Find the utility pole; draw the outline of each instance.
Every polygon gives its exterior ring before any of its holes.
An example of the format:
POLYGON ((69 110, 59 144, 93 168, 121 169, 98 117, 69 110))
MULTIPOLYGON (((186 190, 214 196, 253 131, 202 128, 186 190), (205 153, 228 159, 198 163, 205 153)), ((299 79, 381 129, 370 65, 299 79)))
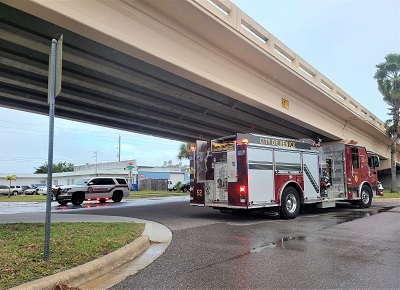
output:
POLYGON ((98 151, 94 151, 92 152, 96 155, 91 158, 95 157, 95 170, 96 178, 98 176, 97 171, 97 161, 98 151))
POLYGON ((119 143, 118 148, 119 149, 118 156, 118 160, 120 163, 121 155, 121 137, 119 133, 119 138, 118 139, 119 143))

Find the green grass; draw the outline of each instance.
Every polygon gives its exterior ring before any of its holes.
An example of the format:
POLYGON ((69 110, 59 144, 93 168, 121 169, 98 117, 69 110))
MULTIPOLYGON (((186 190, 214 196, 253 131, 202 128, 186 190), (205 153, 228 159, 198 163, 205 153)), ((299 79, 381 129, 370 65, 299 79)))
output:
POLYGON ((160 197, 177 196, 184 196, 189 194, 188 192, 184 193, 185 192, 173 191, 131 191, 130 193, 130 197, 128 197, 132 199, 139 198, 160 197))
POLYGON ((0 224, 0 259, 1 263, 0 280, 0 289, 6 289, 86 263, 109 253, 131 242, 141 235, 144 229, 144 224, 126 223, 107 223, 84 222, 79 223, 51 223, 50 258, 48 261, 43 261, 45 224, 39 223, 0 224))
MULTIPOLYGON (((158 197, 177 196, 184 195, 188 195, 188 193, 184 193, 176 191, 131 191, 129 197, 123 199, 147 198, 158 197)), ((9 196, 11 197, 5 196, 1 196, 0 194, 0 202, 35 202, 45 202, 47 197, 48 196, 38 195, 29 195, 9 196)))
POLYGON ((17 196, 9 196, 11 197, 5 196, 0 196, 0 202, 45 202, 46 200, 46 196, 36 195, 21 195, 17 196))
POLYGON ((400 191, 396 193, 390 193, 390 189, 384 189, 384 194, 382 198, 400 198, 400 191))

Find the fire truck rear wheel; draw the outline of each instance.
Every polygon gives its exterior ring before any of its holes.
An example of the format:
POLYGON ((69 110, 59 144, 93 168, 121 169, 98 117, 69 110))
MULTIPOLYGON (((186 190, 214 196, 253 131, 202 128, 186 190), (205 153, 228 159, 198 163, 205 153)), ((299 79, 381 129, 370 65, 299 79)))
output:
POLYGON ((359 207, 362 208, 368 208, 371 206, 372 200, 372 193, 370 187, 366 185, 363 185, 361 191, 361 198, 359 202, 359 207))
POLYGON ((292 219, 296 218, 300 211, 300 200, 299 195, 296 189, 290 186, 286 187, 282 194, 281 199, 281 212, 283 217, 287 219, 292 219))

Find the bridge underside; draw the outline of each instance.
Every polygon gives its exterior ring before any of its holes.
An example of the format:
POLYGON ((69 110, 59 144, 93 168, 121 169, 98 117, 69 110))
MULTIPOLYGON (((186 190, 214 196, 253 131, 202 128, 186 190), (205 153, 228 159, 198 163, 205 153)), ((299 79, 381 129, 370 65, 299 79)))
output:
POLYGON ((56 117, 62 118, 182 141, 192 141, 196 139, 207 139, 231 134, 235 132, 254 132, 296 138, 308 137, 314 139, 318 136, 327 141, 331 140, 330 136, 325 136, 282 118, 254 107, 136 58, 67 30, 4 4, 0 4, 0 105, 6 107, 42 114, 48 114, 47 94, 48 62, 51 40, 64 34, 63 59, 63 74, 62 91, 56 100, 56 117))

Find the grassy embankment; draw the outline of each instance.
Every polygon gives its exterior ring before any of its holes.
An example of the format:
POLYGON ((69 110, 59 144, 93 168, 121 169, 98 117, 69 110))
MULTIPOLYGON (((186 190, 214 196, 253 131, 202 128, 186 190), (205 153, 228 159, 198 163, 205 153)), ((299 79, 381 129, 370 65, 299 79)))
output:
POLYGON ((133 241, 140 236, 144 228, 144 224, 128 223, 108 223, 82 222, 80 223, 52 223, 51 228, 50 253, 50 259, 47 261, 43 261, 45 224, 41 223, 32 223, 0 224, 0 260, 2 265, 0 275, 0 289, 6 289, 83 264, 93 260, 124 246, 133 241))

